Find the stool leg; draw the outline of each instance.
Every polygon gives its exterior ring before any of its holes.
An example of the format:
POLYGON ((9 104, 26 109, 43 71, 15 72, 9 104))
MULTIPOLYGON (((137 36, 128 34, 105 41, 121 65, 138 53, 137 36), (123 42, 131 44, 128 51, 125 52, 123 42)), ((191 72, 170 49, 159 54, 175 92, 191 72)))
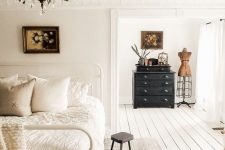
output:
POLYGON ((123 143, 121 143, 120 146, 120 150, 122 150, 123 143))
POLYGON ((131 148, 130 141, 128 141, 129 150, 131 150, 131 148))
POLYGON ((115 141, 112 141, 111 150, 113 150, 114 142, 115 141))

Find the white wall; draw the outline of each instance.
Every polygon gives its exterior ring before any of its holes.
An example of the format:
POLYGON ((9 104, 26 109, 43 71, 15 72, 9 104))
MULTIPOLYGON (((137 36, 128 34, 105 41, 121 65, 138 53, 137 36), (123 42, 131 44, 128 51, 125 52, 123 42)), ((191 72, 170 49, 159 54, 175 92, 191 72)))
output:
POLYGON ((12 11, 0 11, 0 62, 81 62, 79 63, 85 62, 96 63, 100 64, 103 68, 104 78, 104 98, 107 114, 107 121, 109 125, 110 111, 110 84, 109 86, 110 80, 110 30, 110 11, 105 9, 93 10, 56 10, 48 11, 44 16, 40 16, 38 11, 26 11, 22 10, 12 11), (24 54, 22 48, 22 26, 27 26, 29 25, 35 25, 33 26, 41 25, 50 26, 52 25, 60 27, 60 54, 24 54))
MULTIPOLYGON (((188 99, 189 102, 195 102, 195 81, 196 63, 198 43, 198 39, 201 20, 197 19, 179 18, 161 18, 157 19, 153 18, 139 18, 141 19, 136 18, 130 19, 132 18, 121 18, 119 21, 118 30, 119 34, 118 45, 119 67, 119 95, 121 104, 132 104, 132 70, 136 70, 135 65, 139 59, 136 55, 131 49, 131 45, 136 44, 140 49, 141 37, 141 31, 164 31, 164 40, 163 49, 169 56, 169 63, 172 67, 171 69, 176 72, 178 71, 180 65, 180 61, 177 53, 181 51, 185 47, 193 53, 189 62, 192 70, 193 86, 193 95, 191 99, 188 99)), ((150 53, 149 57, 154 58, 158 58, 158 53, 162 52, 162 50, 155 50, 150 53)), ((176 98, 177 103, 180 99, 176 98)))

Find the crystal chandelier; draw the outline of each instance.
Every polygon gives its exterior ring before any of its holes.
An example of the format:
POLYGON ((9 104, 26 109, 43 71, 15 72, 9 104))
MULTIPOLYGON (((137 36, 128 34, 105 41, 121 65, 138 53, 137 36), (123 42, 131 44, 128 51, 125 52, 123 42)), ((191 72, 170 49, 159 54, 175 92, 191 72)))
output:
MULTIPOLYGON (((35 2, 38 1, 40 3, 41 9, 40 14, 43 15, 46 11, 47 6, 52 5, 52 7, 54 7, 56 0, 17 0, 23 4, 26 4, 30 5, 31 9, 32 8, 35 6, 35 2)), ((68 0, 61 0, 64 1, 70 1, 68 0)))

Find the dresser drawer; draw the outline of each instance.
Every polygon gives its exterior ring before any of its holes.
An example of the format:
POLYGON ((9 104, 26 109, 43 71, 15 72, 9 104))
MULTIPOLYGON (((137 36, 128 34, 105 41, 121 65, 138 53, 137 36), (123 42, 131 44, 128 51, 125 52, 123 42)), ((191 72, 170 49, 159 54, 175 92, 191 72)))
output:
POLYGON ((137 65, 137 71, 142 72, 170 72, 170 67, 172 67, 167 65, 165 66, 159 66, 155 65, 151 66, 143 66, 137 65))
POLYGON ((172 87, 167 87, 163 88, 159 88, 151 89, 151 91, 149 95, 174 95, 174 91, 172 87))
POLYGON ((135 83, 136 86, 150 86, 151 84, 152 83, 148 80, 136 80, 135 83))
POLYGON ((139 87, 139 86, 135 88, 135 95, 174 95, 174 92, 173 87, 139 87))
POLYGON ((135 83, 136 86, 141 86, 156 87, 163 87, 174 86, 174 81, 170 79, 166 80, 136 80, 135 83))
POLYGON ((173 103, 173 101, 174 97, 172 96, 136 96, 135 98, 136 104, 139 106, 143 106, 141 107, 146 106, 153 104, 169 104, 173 103))
POLYGON ((135 79, 140 80, 147 80, 145 79, 152 80, 158 79, 162 80, 169 79, 173 79, 174 77, 174 75, 172 74, 157 74, 159 73, 153 74, 142 73, 140 74, 135 74, 135 79))
POLYGON ((150 95, 150 91, 151 91, 149 87, 136 87, 135 90, 135 95, 150 95))

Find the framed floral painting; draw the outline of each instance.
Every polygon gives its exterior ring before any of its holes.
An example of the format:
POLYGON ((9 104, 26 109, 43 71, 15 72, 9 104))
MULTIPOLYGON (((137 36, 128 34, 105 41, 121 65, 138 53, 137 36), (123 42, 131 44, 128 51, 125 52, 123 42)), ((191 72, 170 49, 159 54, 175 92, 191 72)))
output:
POLYGON ((141 31, 141 48, 144 49, 163 49, 163 31, 141 31))
POLYGON ((59 27, 57 26, 25 26, 22 28, 23 42, 23 47, 24 53, 58 53, 60 52, 59 45, 59 27))

